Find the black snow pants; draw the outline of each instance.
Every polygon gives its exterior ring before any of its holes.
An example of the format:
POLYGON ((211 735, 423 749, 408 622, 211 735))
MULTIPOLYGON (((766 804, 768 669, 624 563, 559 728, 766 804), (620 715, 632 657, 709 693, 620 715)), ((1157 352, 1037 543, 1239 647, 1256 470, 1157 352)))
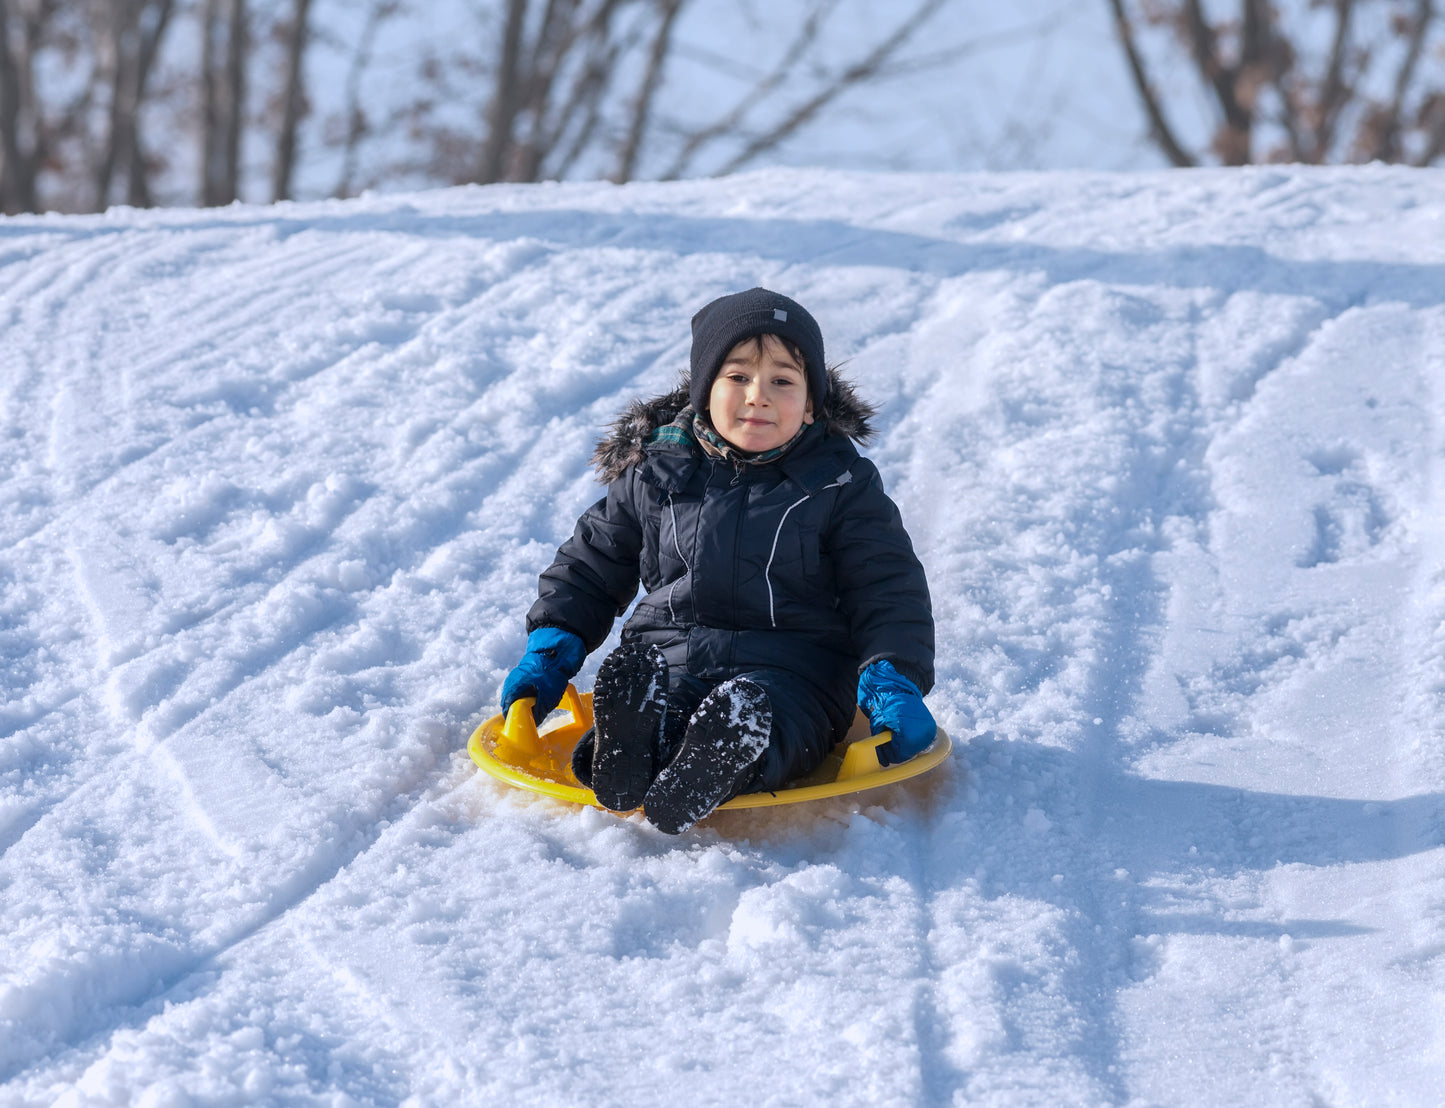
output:
MULTIPOLYGON (((767 695, 772 715, 770 743, 752 771, 743 781, 737 793, 776 790, 815 769, 850 725, 851 719, 833 719, 829 699, 813 689, 810 683, 794 674, 774 669, 755 669, 735 675, 756 683, 767 695)), ((670 669, 667 707, 656 765, 660 771, 681 746, 687 725, 703 699, 723 681, 698 678, 679 667, 670 669)), ((589 730, 580 741, 572 761, 574 774, 589 789, 593 734, 589 730)))

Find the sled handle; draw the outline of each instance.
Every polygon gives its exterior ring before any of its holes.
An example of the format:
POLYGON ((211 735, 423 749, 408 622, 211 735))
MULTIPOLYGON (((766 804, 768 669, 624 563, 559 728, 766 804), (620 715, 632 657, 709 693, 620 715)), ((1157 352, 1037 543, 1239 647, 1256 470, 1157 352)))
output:
MULTIPOLYGON (((498 748, 517 753, 531 754, 537 752, 541 746, 538 728, 533 715, 536 697, 523 697, 514 701, 508 710, 498 743, 498 748)), ((570 713, 575 721, 584 723, 587 728, 592 725, 591 714, 574 685, 569 682, 564 692, 559 706, 570 713)))
POLYGON ((521 697, 514 701, 508 709, 502 729, 497 738, 497 750, 510 760, 519 760, 536 752, 539 746, 539 734, 533 715, 533 709, 536 701, 536 697, 521 697))
POLYGON ((504 726, 509 738, 522 739, 536 736, 537 730, 533 715, 536 699, 532 697, 521 697, 514 701, 508 710, 504 726))
POLYGON ((885 729, 877 734, 854 741, 845 748, 842 764, 834 780, 841 782, 881 771, 885 769, 878 756, 878 748, 892 739, 892 732, 885 729))
POLYGON ((834 780, 845 781, 871 773, 879 772, 882 768, 877 752, 877 748, 892 738, 892 731, 884 730, 875 735, 852 742, 845 749, 842 764, 834 780))
POLYGON ((589 707, 583 700, 574 684, 569 682, 565 689, 559 706, 570 713, 574 721, 584 724, 587 729, 593 726, 593 717, 589 707))

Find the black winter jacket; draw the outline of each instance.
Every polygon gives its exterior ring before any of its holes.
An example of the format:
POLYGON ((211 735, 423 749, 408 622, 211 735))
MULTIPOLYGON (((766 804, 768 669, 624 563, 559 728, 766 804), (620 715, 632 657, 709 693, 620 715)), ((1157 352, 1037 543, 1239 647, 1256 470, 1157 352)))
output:
POLYGON ((875 660, 887 658, 927 694, 933 683, 934 631, 925 573, 874 464, 859 455, 851 439, 867 440, 871 411, 836 374, 824 414, 780 460, 766 465, 738 465, 706 455, 697 445, 649 443, 648 438, 687 403, 686 389, 632 405, 599 445, 595 460, 608 486, 605 497, 587 510, 540 580, 539 598, 528 612, 527 630, 551 625, 575 632, 593 652, 642 586, 643 594, 624 629, 623 640, 656 643, 672 667, 714 681, 759 668, 784 670, 808 682, 825 698, 835 719, 851 719, 858 671, 875 660))

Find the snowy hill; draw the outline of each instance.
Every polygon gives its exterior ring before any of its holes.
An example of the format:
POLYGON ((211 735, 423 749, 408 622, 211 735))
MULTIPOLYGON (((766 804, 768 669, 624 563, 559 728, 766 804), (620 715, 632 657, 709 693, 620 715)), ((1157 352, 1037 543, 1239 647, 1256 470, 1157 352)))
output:
POLYGON ((0 220, 0 1105, 240 1104, 1437 1105, 1445 1069, 1445 174, 1374 168, 905 178, 782 171, 679 185, 497 187, 313 205, 0 220), (686 360, 689 314, 712 296, 761 282, 810 306, 847 372, 884 411, 877 460, 930 574, 942 647, 933 710, 962 743, 952 762, 927 780, 808 808, 720 814, 683 837, 510 790, 474 772, 463 747, 519 652, 537 574, 597 490, 585 462, 595 433, 631 394, 668 385, 686 360))

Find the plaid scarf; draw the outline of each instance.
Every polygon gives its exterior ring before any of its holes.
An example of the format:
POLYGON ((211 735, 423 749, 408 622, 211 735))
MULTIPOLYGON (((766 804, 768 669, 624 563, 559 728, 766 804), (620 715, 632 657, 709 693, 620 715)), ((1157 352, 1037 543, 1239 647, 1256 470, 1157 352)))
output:
POLYGON ((739 469, 745 465, 761 465, 771 463, 786 454, 798 441, 806 429, 805 423, 790 440, 778 447, 759 452, 748 452, 740 450, 717 433, 706 416, 696 412, 692 405, 684 407, 670 423, 658 427, 649 438, 649 444, 656 443, 684 446, 697 445, 709 456, 726 460, 739 469))

